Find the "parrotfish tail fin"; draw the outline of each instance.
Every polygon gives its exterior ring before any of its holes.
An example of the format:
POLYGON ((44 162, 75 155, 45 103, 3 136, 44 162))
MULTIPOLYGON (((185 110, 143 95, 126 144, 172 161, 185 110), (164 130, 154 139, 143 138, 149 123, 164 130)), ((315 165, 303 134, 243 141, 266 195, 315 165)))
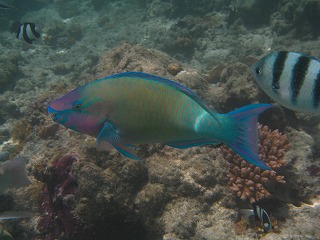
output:
POLYGON ((259 114, 273 106, 270 104, 251 104, 235 110, 227 114, 233 118, 235 122, 237 130, 236 135, 231 141, 225 143, 238 154, 246 160, 251 163, 263 169, 269 170, 270 168, 267 164, 260 159, 258 155, 258 141, 257 126, 259 114))

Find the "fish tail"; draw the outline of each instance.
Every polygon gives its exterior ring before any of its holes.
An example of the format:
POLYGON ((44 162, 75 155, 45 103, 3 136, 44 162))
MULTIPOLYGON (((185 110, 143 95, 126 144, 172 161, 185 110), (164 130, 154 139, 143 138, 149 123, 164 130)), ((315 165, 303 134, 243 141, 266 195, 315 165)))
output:
POLYGON ((228 113, 227 116, 232 117, 236 126, 235 129, 236 129, 235 136, 231 139, 224 142, 238 154, 246 160, 251 163, 263 169, 269 170, 270 168, 267 164, 260 159, 258 155, 258 141, 257 126, 259 114, 273 106, 270 104, 251 104, 253 105, 248 105, 235 110, 228 113))

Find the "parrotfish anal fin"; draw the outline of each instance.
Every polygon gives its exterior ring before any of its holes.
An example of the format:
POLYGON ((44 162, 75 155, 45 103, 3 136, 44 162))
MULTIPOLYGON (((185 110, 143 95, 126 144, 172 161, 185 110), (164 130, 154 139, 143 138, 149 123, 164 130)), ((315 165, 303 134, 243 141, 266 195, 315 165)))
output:
POLYGON ((101 151, 106 150, 104 151, 109 151, 111 146, 112 146, 123 155, 126 157, 131 158, 135 160, 140 160, 134 151, 135 146, 133 145, 123 143, 123 142, 116 129, 110 122, 105 122, 104 125, 97 138, 96 144, 96 148, 101 151))
POLYGON ((124 156, 135 160, 140 160, 137 155, 134 151, 133 147, 123 144, 117 144, 119 145, 114 145, 114 148, 124 156))
POLYGON ((97 141, 96 144, 96 149, 99 151, 112 151, 114 148, 109 142, 105 141, 101 140, 103 141, 99 140, 101 141, 97 141))
POLYGON ((206 145, 213 144, 217 144, 221 143, 212 139, 208 139, 204 138, 206 139, 201 139, 189 140, 173 142, 165 143, 167 145, 171 147, 180 149, 184 149, 192 147, 206 145))
POLYGON ((236 125, 236 130, 235 137, 231 140, 225 143, 231 148, 238 154, 246 160, 251 163, 263 169, 270 170, 270 167, 263 161, 259 158, 258 151, 258 141, 257 126, 259 114, 273 106, 270 104, 252 104, 240 108, 228 113, 228 115, 233 118, 236 125))

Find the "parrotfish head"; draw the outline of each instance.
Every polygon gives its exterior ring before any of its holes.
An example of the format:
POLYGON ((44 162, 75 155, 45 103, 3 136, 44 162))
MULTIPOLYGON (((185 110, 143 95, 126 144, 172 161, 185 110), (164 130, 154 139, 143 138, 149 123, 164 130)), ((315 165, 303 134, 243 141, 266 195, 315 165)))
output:
POLYGON ((48 112, 52 117, 54 121, 63 125, 66 127, 78 132, 87 134, 96 137, 99 133, 106 119, 106 114, 104 110, 103 102, 97 97, 91 96, 87 96, 84 91, 85 90, 81 87, 68 93, 62 97, 52 102, 48 107, 48 112))

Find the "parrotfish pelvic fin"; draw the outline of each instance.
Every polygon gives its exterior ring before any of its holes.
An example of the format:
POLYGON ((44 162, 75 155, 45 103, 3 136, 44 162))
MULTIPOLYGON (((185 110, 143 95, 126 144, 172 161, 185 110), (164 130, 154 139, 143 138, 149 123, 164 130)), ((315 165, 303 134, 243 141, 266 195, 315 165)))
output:
POLYGON ((110 145, 111 145, 119 152, 126 157, 136 160, 140 160, 134 151, 135 146, 134 145, 126 144, 124 143, 119 135, 117 130, 113 125, 113 124, 107 121, 104 124, 102 129, 99 134, 97 138, 96 144, 96 148, 101 151, 106 150, 110 150, 110 145))
POLYGON ((227 114, 233 118, 236 125, 237 131, 235 137, 231 140, 225 143, 238 154, 246 160, 251 163, 263 169, 270 170, 269 166, 259 158, 258 153, 257 126, 259 114, 267 109, 271 108, 273 106, 270 104, 251 104, 253 105, 248 105, 235 110, 227 114))

